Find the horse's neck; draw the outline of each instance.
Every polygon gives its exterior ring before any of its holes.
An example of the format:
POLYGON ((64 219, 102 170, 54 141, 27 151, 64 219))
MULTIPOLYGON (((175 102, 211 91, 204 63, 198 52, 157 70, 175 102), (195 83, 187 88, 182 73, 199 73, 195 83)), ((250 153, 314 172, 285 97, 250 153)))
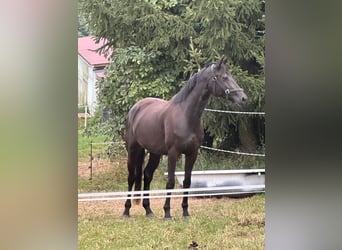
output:
POLYGON ((205 107, 208 102, 209 97, 209 93, 207 89, 202 88, 197 89, 194 89, 189 95, 183 104, 183 108, 186 116, 189 120, 189 122, 195 122, 200 121, 203 111, 205 107))

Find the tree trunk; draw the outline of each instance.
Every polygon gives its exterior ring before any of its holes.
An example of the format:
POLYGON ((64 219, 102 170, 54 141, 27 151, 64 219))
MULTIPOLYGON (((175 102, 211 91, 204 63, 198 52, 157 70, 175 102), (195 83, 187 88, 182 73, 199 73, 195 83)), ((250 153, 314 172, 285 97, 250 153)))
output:
POLYGON ((239 126, 239 131, 240 147, 240 151, 242 152, 251 153, 256 153, 257 141, 254 129, 253 122, 252 118, 247 118, 247 122, 245 123, 240 123, 239 126))

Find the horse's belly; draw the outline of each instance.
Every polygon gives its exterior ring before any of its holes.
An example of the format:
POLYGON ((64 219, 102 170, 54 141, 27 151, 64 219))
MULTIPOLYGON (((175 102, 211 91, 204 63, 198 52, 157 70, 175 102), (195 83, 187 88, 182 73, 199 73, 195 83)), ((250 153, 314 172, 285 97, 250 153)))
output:
POLYGON ((133 133, 138 143, 149 152, 157 154, 167 154, 167 148, 165 144, 165 135, 162 121, 160 119, 159 115, 155 112, 141 112, 136 118, 133 128, 133 133))
POLYGON ((152 153, 162 155, 166 155, 167 153, 167 147, 165 144, 164 134, 157 130, 149 130, 149 128, 146 132, 146 130, 141 132, 137 140, 139 144, 149 152, 152 153))

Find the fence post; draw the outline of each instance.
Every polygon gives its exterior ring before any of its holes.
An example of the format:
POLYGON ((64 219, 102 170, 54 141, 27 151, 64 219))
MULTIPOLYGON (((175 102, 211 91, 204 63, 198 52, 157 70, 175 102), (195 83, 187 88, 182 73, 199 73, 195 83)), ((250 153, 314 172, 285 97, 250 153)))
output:
POLYGON ((90 167, 89 165, 90 172, 90 176, 89 180, 92 180, 93 167, 92 164, 93 159, 92 150, 92 140, 90 143, 90 167))

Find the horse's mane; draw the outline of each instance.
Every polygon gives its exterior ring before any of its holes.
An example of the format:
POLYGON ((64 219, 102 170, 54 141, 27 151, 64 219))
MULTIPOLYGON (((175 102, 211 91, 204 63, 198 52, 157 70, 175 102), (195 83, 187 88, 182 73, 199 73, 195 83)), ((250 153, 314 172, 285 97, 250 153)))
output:
POLYGON ((196 84, 197 80, 197 79, 199 72, 197 72, 191 77, 183 87, 172 99, 174 103, 179 103, 185 100, 192 90, 196 84))
POLYGON ((216 64, 215 62, 211 62, 204 66, 200 71, 196 73, 188 80, 186 84, 172 99, 174 103, 179 103, 185 100, 192 90, 196 84, 197 82, 197 80, 200 74, 202 74, 204 70, 211 66, 211 65, 216 64))

